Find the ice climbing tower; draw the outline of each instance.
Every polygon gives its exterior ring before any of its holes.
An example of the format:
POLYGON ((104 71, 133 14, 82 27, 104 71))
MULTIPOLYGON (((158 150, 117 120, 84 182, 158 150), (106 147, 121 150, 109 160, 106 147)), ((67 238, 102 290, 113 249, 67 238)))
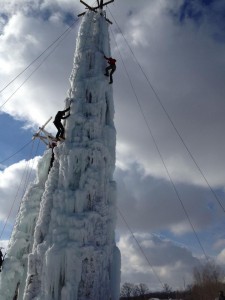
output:
POLYGON ((68 93, 68 98, 73 100, 70 117, 66 121, 66 140, 54 148, 55 159, 48 175, 48 171, 51 155, 47 152, 40 162, 38 170, 39 176, 35 183, 31 185, 24 198, 21 207, 10 243, 8 254, 1 277, 0 286, 0 300, 7 300, 103 300, 119 300, 120 270, 120 254, 115 242, 116 201, 113 174, 115 166, 115 150, 116 134, 113 120, 114 116, 113 93, 112 88, 104 74, 106 63, 103 55, 110 56, 110 50, 108 30, 108 22, 102 9, 103 1, 98 1, 99 7, 87 11, 83 17, 78 36, 72 72, 70 79, 71 87, 68 93))

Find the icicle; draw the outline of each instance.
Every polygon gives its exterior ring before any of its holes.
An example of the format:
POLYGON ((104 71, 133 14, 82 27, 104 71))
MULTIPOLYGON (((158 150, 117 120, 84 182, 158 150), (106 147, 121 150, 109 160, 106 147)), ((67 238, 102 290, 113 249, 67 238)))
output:
POLYGON ((85 14, 79 31, 72 73, 70 78, 71 88, 68 94, 74 100, 71 110, 71 115, 67 120, 65 127, 66 141, 54 147, 54 162, 48 176, 48 171, 51 153, 49 157, 48 165, 43 170, 39 170, 42 174, 40 181, 32 190, 33 194, 28 193, 26 204, 36 205, 35 214, 28 213, 28 207, 21 213, 20 222, 15 231, 8 267, 12 268, 3 284, 4 296, 0 299, 12 300, 18 283, 19 300, 119 300, 120 264, 120 258, 119 251, 115 244, 116 194, 116 186, 113 180, 113 174, 115 166, 115 150, 116 134, 113 121, 114 111, 112 89, 104 75, 105 61, 102 53, 110 53, 109 45, 108 26, 104 18, 101 14, 90 11, 85 14))

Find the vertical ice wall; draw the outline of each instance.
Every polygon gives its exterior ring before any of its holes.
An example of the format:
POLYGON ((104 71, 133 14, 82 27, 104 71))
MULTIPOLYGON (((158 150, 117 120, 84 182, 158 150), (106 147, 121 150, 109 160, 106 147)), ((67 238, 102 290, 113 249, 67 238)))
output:
POLYGON ((108 31, 108 26, 102 13, 87 12, 83 20, 79 33, 71 78, 71 87, 68 97, 74 100, 71 109, 71 114, 66 123, 66 140, 55 148, 55 160, 47 180, 35 231, 33 250, 28 259, 28 268, 24 300, 115 300, 119 299, 120 265, 120 254, 115 244, 115 238, 114 234, 116 214, 115 193, 115 183, 112 178, 115 166, 115 130, 113 121, 114 113, 112 86, 108 84, 108 78, 103 75, 106 64, 102 54, 110 55, 108 31))
POLYGON ((3 300, 15 300, 13 299, 22 300, 23 299, 23 295, 27 273, 27 258, 32 249, 33 243, 34 230, 39 213, 41 198, 45 189, 45 183, 47 179, 51 155, 51 150, 44 153, 44 155, 38 164, 37 171, 37 178, 34 183, 30 185, 23 198, 18 216, 16 221, 7 252, 7 257, 4 262, 3 270, 0 277, 0 299, 3 300))

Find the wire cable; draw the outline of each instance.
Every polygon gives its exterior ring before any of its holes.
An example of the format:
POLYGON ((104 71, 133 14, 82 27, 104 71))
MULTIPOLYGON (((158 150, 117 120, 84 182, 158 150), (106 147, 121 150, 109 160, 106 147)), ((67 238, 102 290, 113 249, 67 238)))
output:
POLYGON ((48 58, 58 47, 61 43, 67 36, 72 30, 72 28, 68 28, 70 29, 64 37, 60 40, 58 42, 48 55, 42 60, 39 64, 30 74, 20 85, 7 99, 0 107, 0 111, 2 108, 13 96, 32 76, 41 66, 48 58))
MULTIPOLYGON (((28 184, 31 173, 28 175, 27 170, 27 165, 25 171, 25 172, 24 172, 19 186, 17 190, 17 192, 11 207, 2 230, 0 234, 0 241, 6 226, 11 213, 17 197, 19 192, 20 187, 21 187, 24 176, 25 173, 27 173, 25 182, 23 194, 25 193, 26 189, 26 185, 28 184)), ((3 104, 0 108, 1 109, 3 105, 5 105, 10 99, 17 91, 33 74, 52 53, 59 45, 65 38, 65 37, 59 41, 53 49, 42 61, 29 76, 9 98, 3 104)), ((67 34, 72 30, 72 26, 75 22, 65 31, 69 31, 67 34)), ((14 154, 14 155, 20 151, 26 146, 31 142, 29 142, 22 148, 15 153, 14 154)), ((87 35, 85 42, 85 45, 88 37, 87 35)), ((43 55, 47 50, 47 49, 41 54, 43 55)), ((5 161, 13 156, 13 155, 8 158, 3 161, 5 161)), ((58 41, 63 34, 56 40, 58 41)), ((36 152, 37 154, 38 148, 38 146, 37 148, 36 152)), ((39 147, 40 142, 40 140, 38 144, 39 147)), ((33 148, 33 143, 32 145, 32 150, 33 148)), ((49 45, 48 50, 50 47, 49 45)), ((54 44, 56 42, 55 40, 54 44)), ((40 54, 39 58, 41 56, 40 54)), ((29 67, 25 68, 28 69, 28 68, 29 67)), ((20 75, 16 76, 19 77, 19 76, 20 75)), ((10 84, 9 82, 8 86, 10 84)), ((38 58, 35 60, 36 61, 38 58)), ((75 76, 76 77, 77 73, 75 76)), ((13 227, 14 228, 15 224, 13 227)))
MULTIPOLYGON (((26 175, 25 175, 27 171, 27 166, 28 168, 29 161, 27 161, 26 166, 23 173, 20 183, 18 187, 11 206, 8 214, 2 229, 0 235, 0 239, 1 241, 2 237, 3 234, 9 219, 14 206, 18 196, 20 190, 22 185, 22 183, 26 175)), ((32 143, 33 141, 30 153, 30 158, 31 156, 33 151, 34 141, 33 139, 32 143)))
MULTIPOLYGON (((32 170, 33 170, 34 164, 35 163, 34 158, 32 162, 32 163, 28 170, 30 170, 27 173, 27 174, 24 185, 23 193, 21 199, 21 201, 24 196, 29 182, 30 182, 32 170)), ((40 140, 38 140, 38 144, 35 152, 34 157, 36 157, 39 149, 40 144, 40 140)), ((31 159, 31 155, 29 160, 30 161, 31 159)))
POLYGON ((131 234, 133 238, 137 244, 141 252, 145 258, 151 269, 153 273, 157 279, 160 283, 163 289, 164 287, 164 285, 156 272, 153 267, 145 253, 139 242, 135 236, 132 230, 126 220, 119 208, 117 206, 117 209, 122 219, 126 225, 131 234))
MULTIPOLYGON (((24 198, 26 190, 28 185, 31 180, 31 174, 33 169, 34 163, 34 158, 31 166, 29 166, 29 165, 31 161, 32 156, 32 152, 31 150, 29 161, 28 159, 28 163, 25 169, 26 178, 25 178, 23 190, 22 194, 20 198, 21 199, 20 202, 17 212, 17 216, 19 213, 23 198, 24 198), (30 168, 30 172, 29 170, 30 168)), ((36 158, 40 143, 40 141, 39 139, 36 151, 34 155, 36 158)), ((17 223, 17 219, 14 223, 10 236, 11 236, 17 223)))
POLYGON ((30 141, 26 143, 23 147, 18 150, 13 154, 1 161, 0 160, 0 164, 1 164, 13 157, 25 148, 33 141, 31 139, 30 141))
MULTIPOLYGON (((15 196, 14 200, 10 209, 10 211, 7 217, 4 225, 2 230, 0 234, 0 240, 3 234, 9 218, 16 200, 17 197, 24 178, 25 173, 27 173, 25 183, 30 181, 29 180, 29 177, 27 171, 28 166, 26 166, 25 172, 24 172, 19 186, 17 190, 17 192, 15 196)), ((42 64, 52 53, 59 45, 65 37, 59 41, 53 49, 42 61, 29 76, 20 86, 13 94, 15 94, 18 89, 25 83, 42 64)), ((10 100, 11 99, 6 99, 8 100, 1 106, 0 105, 0 109, 6 102, 10 100)), ((26 188, 24 188, 23 194, 24 192, 25 194, 26 188)), ((68 33, 73 29, 71 27, 70 30, 68 33)), ((86 44, 87 36, 86 38, 85 42, 86 44)), ((10 98, 13 96, 11 94, 10 98)), ((32 150, 33 148, 33 143, 32 145, 32 150)), ((38 146, 40 142, 41 141, 39 141, 38 146)), ((27 185, 25 184, 24 186, 24 187, 27 185)), ((25 144, 24 147, 26 146, 25 144)))
POLYGON ((150 80, 145 72, 142 67, 133 51, 123 33, 118 24, 116 20, 112 14, 109 8, 108 8, 111 15, 125 41, 133 56, 141 71, 146 79, 148 84, 153 92, 156 98, 163 110, 171 124, 181 141, 189 155, 208 187, 211 192, 219 205, 225 214, 225 209, 221 202, 219 198, 211 186, 209 182, 201 169, 193 155, 175 125, 173 121, 162 102, 159 96, 150 81, 150 80))
POLYGON ((1 93, 11 84, 21 75, 31 66, 42 56, 56 43, 67 33, 67 31, 71 30, 71 29, 73 26, 79 19, 77 18, 62 34, 47 47, 41 54, 37 57, 22 71, 13 78, 9 83, 4 86, 5 87, 1 89, 0 92, 1 93))
MULTIPOLYGON (((27 187, 26 186, 26 182, 30 182, 29 181, 30 174, 28 177, 28 167, 27 165, 21 181, 15 197, 9 213, 6 220, 1 233, 0 234, 0 240, 4 231, 10 215, 14 205, 19 192, 19 190, 22 184, 22 182, 24 178, 25 173, 27 173, 26 176, 24 187, 27 187)), ((59 45, 65 37, 63 39, 58 42, 58 43, 54 48, 42 61, 38 66, 29 76, 22 84, 19 88, 29 79, 32 75, 41 65, 52 53, 59 45)), ((10 100, 8 98, 7 100, 0 108, 8 101, 10 100)), ((26 189, 27 188, 24 188, 23 194, 24 192, 25 194, 26 189)), ((85 45, 88 37, 87 35, 85 42, 85 45)), ((71 29, 67 34, 73 29, 71 27, 71 29)), ((40 142, 39 140, 38 147, 40 142)), ((11 94, 10 99, 12 96, 11 94)), ((36 153, 38 151, 37 149, 36 153)), ((77 73, 75 76, 76 77, 77 73)), ((16 90, 14 93, 15 94, 16 90)), ((33 144, 32 145, 33 147, 33 144)))
POLYGON ((142 115, 144 120, 146 124, 151 137, 153 141, 160 158, 162 162, 170 182, 173 189, 180 203, 188 221, 192 229, 198 243, 206 259, 207 260, 208 260, 208 256, 207 256, 202 244, 192 223, 188 213, 185 207, 176 187, 171 176, 164 159, 155 139, 153 133, 149 124, 148 120, 147 120, 141 105, 139 99, 135 90, 132 82, 121 54, 118 47, 114 34, 111 29, 111 31, 112 35, 121 58, 125 71, 130 83, 133 92, 137 102, 142 115))

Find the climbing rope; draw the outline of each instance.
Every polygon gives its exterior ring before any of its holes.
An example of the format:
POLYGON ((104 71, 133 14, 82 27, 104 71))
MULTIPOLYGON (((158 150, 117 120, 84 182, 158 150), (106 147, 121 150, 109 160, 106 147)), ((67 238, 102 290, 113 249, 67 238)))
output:
POLYGON ((206 259, 208 261, 208 257, 200 240, 194 227, 187 211, 180 196, 171 176, 164 159, 162 154, 155 139, 152 131, 148 121, 145 115, 138 97, 133 85, 132 81, 128 72, 126 66, 124 62, 117 43, 114 34, 112 30, 111 29, 111 33, 114 39, 117 49, 122 61, 124 69, 128 78, 133 92, 139 107, 141 113, 145 122, 149 132, 154 144, 157 151, 162 162, 170 182, 173 189, 179 201, 188 221, 190 225, 198 243, 206 259))
POLYGON ((117 209, 123 221, 127 227, 129 231, 131 234, 131 235, 137 244, 141 252, 151 269, 154 275, 157 279, 161 285, 162 287, 163 289, 164 287, 164 285, 158 275, 154 269, 152 264, 151 263, 149 259, 146 255, 142 247, 137 239, 134 234, 131 228, 127 222, 124 216, 118 207, 117 208, 117 209))
MULTIPOLYGON (((39 55, 30 63, 19 73, 9 82, 0 90, 0 94, 1 93, 9 86, 18 78, 27 70, 40 58, 55 44, 59 41, 61 42, 64 38, 60 41, 60 40, 66 33, 66 37, 67 35, 72 29, 74 25, 78 22, 79 18, 76 18, 73 23, 61 34, 46 48, 43 52, 39 55)), ((94 3, 96 2, 95 0, 94 3)))
MULTIPOLYGON (((9 218, 14 205, 20 189, 26 173, 25 185, 24 183, 23 195, 25 193, 26 189, 26 187, 29 181, 30 175, 28 175, 28 165, 27 165, 22 177, 20 184, 17 190, 17 192, 11 207, 10 210, 10 211, 7 217, 1 233, 0 236, 0 240, 7 224, 9 218)), ((71 27, 70 30, 70 31, 68 31, 66 36, 65 36, 57 43, 53 49, 42 61, 29 76, 20 86, 13 94, 15 94, 20 87, 32 76, 43 63, 53 52, 65 38, 66 37, 72 29, 71 27)), ((7 158, 1 162, 0 163, 4 162, 5 161, 10 158, 23 149, 27 146, 30 142, 26 144, 22 147, 22 148, 8 158, 7 158)), ((1 107, 0 105, 0 109, 9 101, 12 96, 11 94, 10 99, 9 97, 1 107)), ((85 47, 88 37, 88 35, 87 35, 85 40, 84 47, 85 47)), ((77 75, 76 73, 75 77, 75 79, 77 75)), ((40 139, 39 142, 40 144, 40 139)), ((32 146, 33 148, 33 143, 32 146)), ((31 175, 31 170, 30 173, 31 175)), ((91 27, 91 24, 90 25, 91 27)), ((89 30, 88 31, 89 33, 89 30)))
POLYGON ((67 29, 52 42, 42 53, 38 56, 24 69, 18 74, 8 83, 0 90, 0 94, 1 93, 11 84, 20 76, 36 62, 40 58, 55 44, 68 32, 69 32, 73 29, 72 28, 79 19, 77 18, 67 29))
POLYGON ((2 164, 8 160, 13 157, 20 152, 25 148, 31 143, 32 143, 32 140, 31 140, 28 142, 13 154, 6 158, 1 161, 0 160, 0 164, 2 164))
MULTIPOLYGON (((34 167, 34 162, 35 164, 34 158, 31 165, 32 166, 28 166, 27 174, 25 179, 23 191, 21 198, 22 199, 26 191, 28 185, 31 180, 31 174, 34 167)), ((40 144, 40 140, 38 140, 38 142, 36 150, 34 154, 34 157, 36 157, 39 149, 40 144)), ((32 152, 29 159, 29 163, 31 162, 32 156, 32 152)))
MULTIPOLYGON (((34 140, 32 140, 32 144, 30 154, 26 163, 26 166, 23 172, 23 174, 18 187, 11 206, 9 212, 7 216, 0 234, 0 241, 2 238, 2 236, 4 232, 11 214, 14 206, 18 197, 19 192, 21 189, 23 181, 24 181, 24 185, 21 200, 24 194, 24 191, 26 188, 29 182, 30 177, 32 169, 29 173, 29 169, 30 159, 31 161, 34 145, 34 140)), ((39 145, 39 142, 37 148, 36 153, 37 153, 39 145)))
POLYGON ((68 28, 70 29, 67 29, 66 33, 62 39, 60 40, 56 40, 58 41, 54 48, 50 51, 50 52, 39 64, 30 74, 20 85, 7 99, 0 107, 0 111, 2 108, 13 96, 32 76, 41 66, 52 54, 59 46, 62 42, 68 35, 72 30, 72 27, 68 28))
POLYGON ((185 148, 195 165, 205 182, 209 189, 213 195, 214 198, 225 214, 225 209, 221 202, 219 198, 213 189, 210 184, 199 165, 185 142, 170 116, 162 102, 158 94, 151 83, 150 80, 145 72, 142 67, 128 42, 116 20, 112 14, 109 8, 108 9, 114 21, 117 26, 119 31, 123 37, 134 58, 145 78, 147 82, 154 94, 156 98, 164 112, 175 131, 185 148))
MULTIPOLYGON (((40 58, 55 44, 57 45, 51 51, 41 62, 34 70, 13 93, 0 107, 0 110, 12 97, 25 83, 40 67, 44 62, 55 50, 70 32, 71 31, 73 26, 78 20, 77 18, 64 32, 45 49, 39 56, 35 59, 22 71, 18 74, 7 84, 0 90, 0 94, 1 93, 9 86, 36 62, 40 58)), ((28 169, 28 161, 18 188, 9 212, 6 219, 1 232, 0 235, 0 241, 1 239, 3 234, 15 203, 25 175, 27 173, 25 182, 24 187, 24 192, 26 189, 26 185, 28 184, 31 173, 31 170, 29 175, 27 171, 28 169)), ((0 162, 1 163, 5 162, 6 161, 21 151, 33 141, 30 141, 12 155, 5 159, 0 162)), ((31 152, 32 154, 33 148, 33 143, 31 152)))

